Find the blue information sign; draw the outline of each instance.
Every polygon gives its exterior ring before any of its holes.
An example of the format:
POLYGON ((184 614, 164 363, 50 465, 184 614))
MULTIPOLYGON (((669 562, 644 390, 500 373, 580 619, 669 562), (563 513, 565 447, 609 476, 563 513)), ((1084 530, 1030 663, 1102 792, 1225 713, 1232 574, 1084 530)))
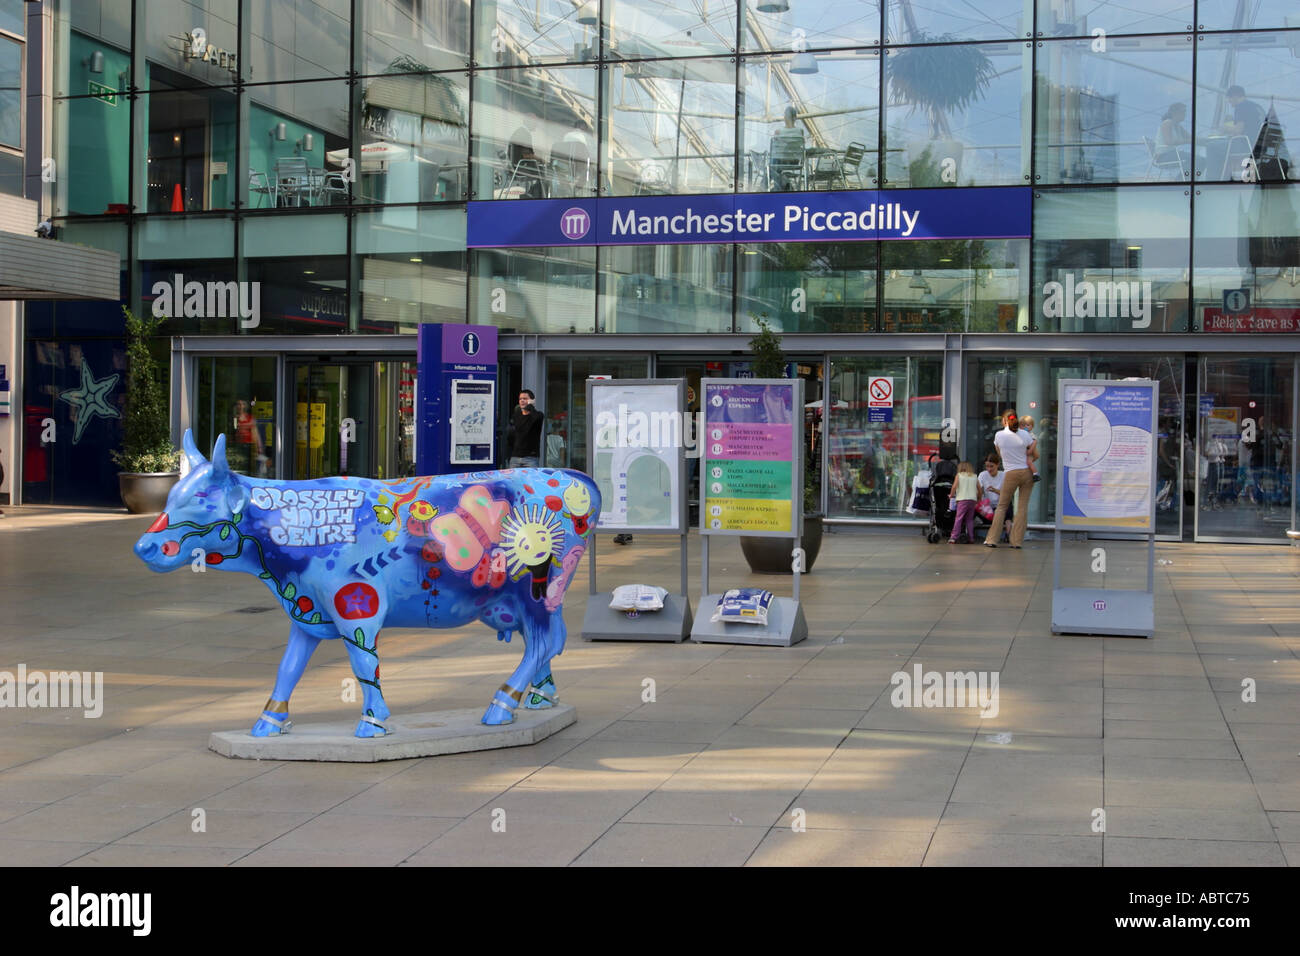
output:
POLYGON ((497 374, 497 327, 430 323, 420 325, 417 338, 416 468, 419 475, 439 475, 489 466, 495 456, 494 386, 497 374))
POLYGON ((467 246, 480 248, 709 243, 732 242, 823 242, 981 238, 986 239, 1017 238, 1030 236, 1032 190, 1021 186, 955 189, 867 190, 837 192, 616 197, 584 199, 470 201, 467 207, 467 246))

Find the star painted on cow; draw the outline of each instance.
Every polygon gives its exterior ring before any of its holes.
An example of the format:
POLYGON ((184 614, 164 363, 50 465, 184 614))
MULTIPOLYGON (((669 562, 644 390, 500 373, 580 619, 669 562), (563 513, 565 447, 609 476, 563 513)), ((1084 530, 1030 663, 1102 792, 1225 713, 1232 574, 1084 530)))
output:
POLYGON ((96 379, 87 361, 83 358, 81 366, 81 387, 77 389, 68 389, 60 393, 58 398, 72 405, 76 410, 73 444, 78 443, 87 425, 94 417, 113 418, 121 418, 121 411, 108 403, 108 396, 121 376, 115 373, 102 379, 96 379))
POLYGON ((340 616, 346 619, 357 619, 371 617, 378 612, 379 599, 376 590, 368 584, 358 582, 346 585, 338 590, 334 597, 335 607, 340 616))

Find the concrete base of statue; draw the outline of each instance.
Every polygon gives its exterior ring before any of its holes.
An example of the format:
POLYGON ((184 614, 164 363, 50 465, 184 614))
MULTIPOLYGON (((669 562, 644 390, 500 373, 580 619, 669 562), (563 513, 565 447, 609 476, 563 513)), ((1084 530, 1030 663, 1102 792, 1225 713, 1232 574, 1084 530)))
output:
POLYGON ((480 723, 484 708, 478 707, 389 717, 387 736, 372 738, 355 738, 356 718, 323 723, 295 723, 289 733, 270 737, 253 737, 246 731, 213 732, 208 747, 221 755, 233 758, 296 761, 373 762, 488 750, 529 745, 553 735, 576 721, 576 709, 571 705, 561 703, 552 708, 532 710, 519 707, 511 724, 490 726, 480 723))

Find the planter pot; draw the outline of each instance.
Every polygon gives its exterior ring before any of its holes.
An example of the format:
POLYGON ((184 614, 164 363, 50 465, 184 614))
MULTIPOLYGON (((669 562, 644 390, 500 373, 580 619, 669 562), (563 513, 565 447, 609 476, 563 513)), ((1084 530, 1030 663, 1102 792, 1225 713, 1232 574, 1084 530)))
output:
POLYGON ((180 479, 180 471, 164 473, 119 473, 119 484, 121 497, 129 512, 133 514, 158 514, 164 510, 169 492, 180 479))
MULTIPOLYGON (((789 538, 769 538, 744 536, 740 538, 741 547, 751 570, 757 573, 790 574, 794 541, 789 538)), ((805 553, 806 573, 812 570, 821 546, 823 533, 823 515, 804 515, 804 528, 800 543, 805 553)))

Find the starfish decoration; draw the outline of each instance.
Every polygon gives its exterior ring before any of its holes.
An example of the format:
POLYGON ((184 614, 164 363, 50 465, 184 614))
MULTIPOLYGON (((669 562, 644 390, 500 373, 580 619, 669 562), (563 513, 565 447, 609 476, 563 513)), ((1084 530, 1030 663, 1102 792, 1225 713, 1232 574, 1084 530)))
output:
POLYGON ((68 389, 60 393, 58 398, 72 405, 76 410, 75 428, 73 444, 78 443, 85 428, 93 417, 114 418, 121 418, 121 411, 108 403, 107 398, 121 376, 115 373, 102 379, 96 380, 88 363, 83 359, 81 366, 81 387, 77 389, 68 389))
POLYGON ((346 607, 346 613, 353 614, 357 613, 368 614, 373 613, 370 604, 370 597, 358 587, 349 592, 344 592, 343 597, 346 607))

